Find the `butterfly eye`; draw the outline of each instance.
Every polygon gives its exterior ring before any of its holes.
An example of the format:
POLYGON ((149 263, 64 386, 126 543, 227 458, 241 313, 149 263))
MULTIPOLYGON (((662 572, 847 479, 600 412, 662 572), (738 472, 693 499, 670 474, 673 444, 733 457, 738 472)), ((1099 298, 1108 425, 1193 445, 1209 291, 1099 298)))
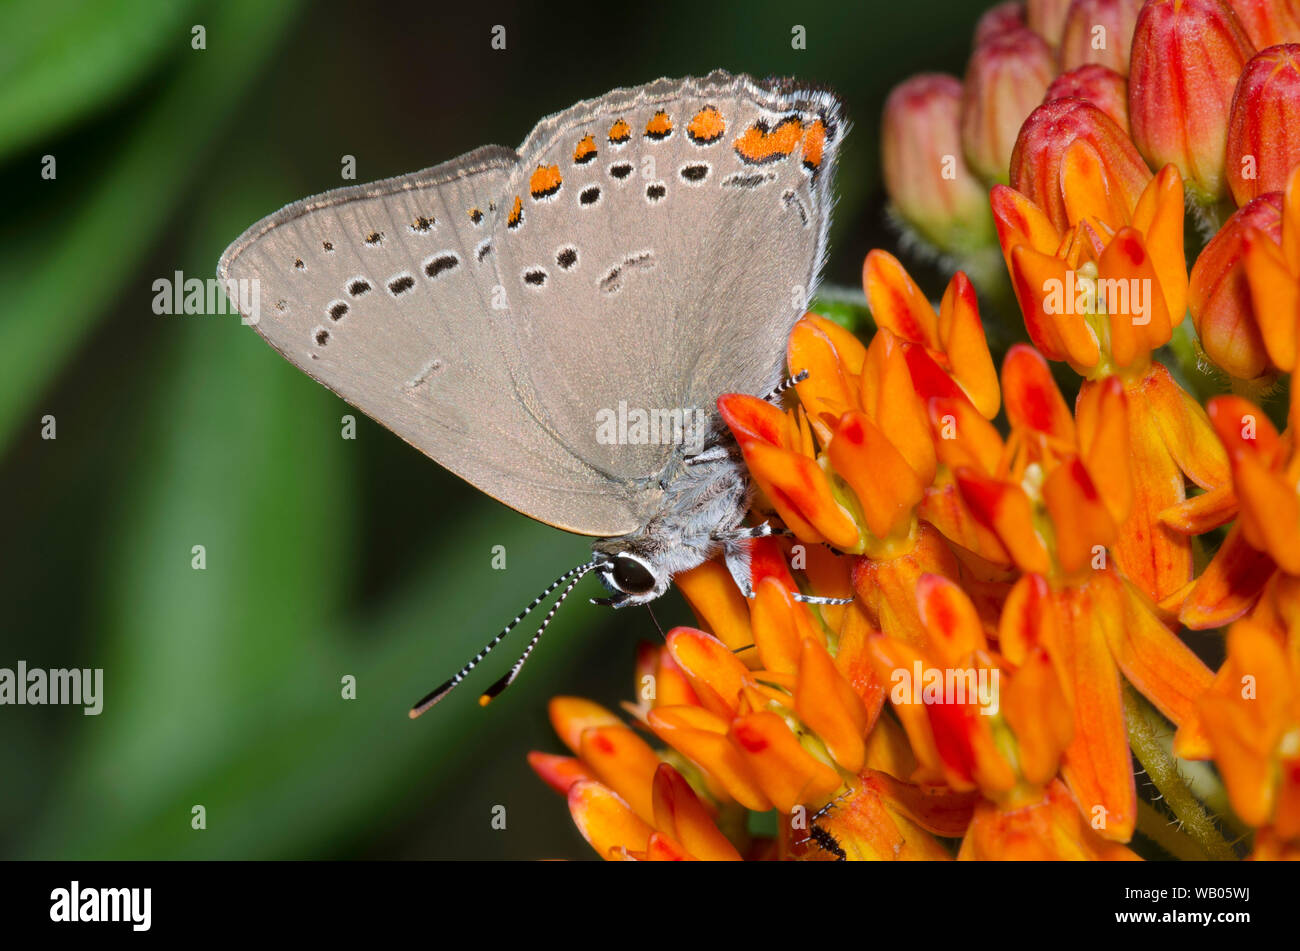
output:
POLYGON ((613 579, 618 588, 626 593, 635 595, 647 593, 655 587, 655 578, 648 568, 638 560, 624 555, 618 555, 614 562, 613 579))

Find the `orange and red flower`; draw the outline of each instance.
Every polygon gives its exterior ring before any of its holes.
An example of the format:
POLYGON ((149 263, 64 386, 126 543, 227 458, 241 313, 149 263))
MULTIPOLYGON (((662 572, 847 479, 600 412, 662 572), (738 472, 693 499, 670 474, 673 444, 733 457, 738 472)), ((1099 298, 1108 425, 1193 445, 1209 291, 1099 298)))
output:
POLYGON ((1134 142, 1153 166, 1176 165, 1195 199, 1209 204, 1226 196, 1225 155, 1230 111, 1237 80, 1256 49, 1231 8, 1220 0, 1150 0, 1141 9, 1133 36, 1130 75, 1130 117, 1134 142))
POLYGON ((992 232, 1033 347, 1012 345, 997 373, 971 281, 958 270, 935 305, 891 254, 871 251, 862 281, 875 332, 865 342, 839 324, 810 312, 793 328, 786 355, 799 403, 788 409, 747 394, 725 394, 717 404, 757 487, 755 504, 794 536, 752 541, 744 592, 719 561, 676 577, 701 627, 673 629, 664 647, 642 649, 632 725, 582 700, 556 699, 551 718, 573 756, 532 755, 533 767, 568 799, 576 824, 602 857, 645 859, 1129 859, 1139 813, 1131 756, 1136 753, 1157 781, 1139 710, 1125 710, 1126 682, 1175 725, 1174 756, 1213 761, 1237 819, 1254 830, 1253 858, 1300 858, 1300 388, 1292 387, 1285 431, 1242 395, 1196 399, 1217 385, 1266 401, 1300 363, 1300 19, 1293 4, 1256 0, 1032 0, 998 5, 980 19, 965 81, 921 75, 895 89, 883 120, 885 186, 906 236, 961 260, 985 292, 992 232), (1225 658, 1215 675, 1178 635, 1179 628, 1228 627, 1225 658), (1184 246, 1185 191, 1205 235, 1189 278, 1184 246), (1072 402, 1057 387, 1047 361, 1067 363, 1080 379, 1072 402), (747 816, 772 810, 781 818, 774 833, 752 834, 747 816), (808 605, 798 593, 853 599, 851 604, 808 605))

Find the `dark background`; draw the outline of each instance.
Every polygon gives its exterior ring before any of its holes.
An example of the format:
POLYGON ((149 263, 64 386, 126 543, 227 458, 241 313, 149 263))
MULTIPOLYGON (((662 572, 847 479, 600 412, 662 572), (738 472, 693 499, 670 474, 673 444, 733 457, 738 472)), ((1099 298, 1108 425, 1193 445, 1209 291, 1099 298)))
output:
MULTIPOLYGON (((413 724, 406 707, 455 668, 559 572, 587 557, 588 543, 505 510, 361 416, 355 442, 340 439, 340 416, 352 411, 228 316, 157 316, 151 311, 156 278, 212 276, 220 251, 249 224, 286 202, 340 185, 341 156, 356 155, 358 182, 428 167, 485 143, 517 145, 538 118, 614 87, 723 68, 762 76, 786 74, 835 87, 855 125, 840 158, 828 280, 855 288, 867 249, 898 246, 884 220, 877 145, 880 110, 889 87, 917 70, 962 71, 981 3, 970 0, 850 3, 783 2, 542 4, 344 3, 23 0, 0 8, 0 589, 0 667, 105 667, 104 713, 86 718, 78 707, 0 706, 0 856, 36 858, 592 858, 559 799, 531 774, 527 750, 561 751, 544 713, 549 695, 580 694, 613 706, 631 694, 636 642, 658 636, 646 611, 611 612, 571 598, 520 683, 486 711, 475 696, 511 662, 519 645, 511 641, 471 686, 413 724), (490 569, 491 547, 506 546, 508 570, 490 569), (357 677, 358 699, 339 698, 344 674, 357 677), (508 807, 507 830, 490 828, 493 805, 508 807), (494 24, 507 27, 507 50, 489 48, 494 24), (192 805, 205 805, 207 830, 191 830, 192 805), (794 24, 807 28, 807 50, 790 48, 794 24), (194 544, 206 546, 207 570, 190 568, 194 544), (56 417, 57 440, 39 438, 44 415, 56 417), (206 26, 206 50, 191 49, 192 25, 206 26), (57 180, 40 179, 45 154, 57 158, 57 180)), ((675 593, 655 609, 664 628, 691 617, 675 593)))

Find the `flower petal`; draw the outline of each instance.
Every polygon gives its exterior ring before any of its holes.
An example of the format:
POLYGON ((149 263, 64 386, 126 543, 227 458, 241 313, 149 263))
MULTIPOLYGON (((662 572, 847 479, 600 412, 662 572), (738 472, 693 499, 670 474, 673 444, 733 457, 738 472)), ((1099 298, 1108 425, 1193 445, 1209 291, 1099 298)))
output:
POLYGON ((1185 317, 1188 304, 1188 273, 1184 248, 1184 193, 1182 179, 1175 165, 1167 164, 1145 188, 1133 214, 1133 227, 1144 234, 1146 247, 1153 263, 1168 310, 1172 326, 1179 326, 1185 317))
POLYGON ((1048 475, 1042 487, 1043 498, 1055 530, 1055 553, 1062 569, 1069 576, 1085 570, 1096 559, 1098 549, 1113 543, 1117 532, 1115 522, 1082 462, 1075 458, 1063 462, 1048 475))
POLYGON ((964 272, 958 271, 951 280, 942 299, 939 316, 939 332, 955 378, 984 417, 991 419, 997 414, 1000 401, 998 378, 989 350, 989 346, 980 317, 974 287, 964 272))
POLYGON ((653 777, 661 761, 653 749, 633 730, 621 724, 617 726, 592 727, 584 731, 581 738, 580 755, 583 762, 599 781, 614 791, 647 823, 655 821, 650 793, 653 777))
POLYGON ((1118 540, 1113 547, 1116 562, 1128 577, 1154 601, 1162 603, 1187 586, 1193 576, 1191 540, 1161 522, 1161 513, 1185 500, 1185 481, 1183 472, 1168 447, 1161 422, 1166 405, 1157 398, 1161 388, 1148 384, 1161 378, 1163 369, 1156 370, 1154 364, 1151 371, 1141 381, 1129 385, 1127 402, 1130 439, 1128 454, 1134 485, 1133 504, 1128 519, 1121 524, 1118 540), (1155 398, 1147 398, 1154 390, 1155 398))
POLYGON ((1276 638, 1264 626, 1244 619, 1233 625, 1228 634, 1228 657, 1201 705, 1200 719, 1213 747, 1215 759, 1226 785, 1233 809, 1244 822, 1255 827, 1269 824, 1275 804, 1274 754, 1286 723, 1288 705, 1294 703, 1288 660, 1276 638))
POLYGON ((1109 571, 1097 576, 1095 610, 1105 630, 1113 656, 1126 679, 1177 726, 1191 717, 1199 700, 1211 683, 1213 674, 1195 654, 1157 618, 1152 607, 1132 585, 1109 571))
POLYGON ((749 670, 726 645, 716 638, 695 629, 679 627, 671 630, 666 637, 668 649, 673 659, 689 681, 704 708, 719 716, 730 717, 736 714, 741 690, 750 680, 749 670))
POLYGON ((1040 798, 1003 809, 987 801, 978 807, 958 856, 959 860, 981 861, 1138 860, 1138 856, 1128 848, 1100 837, 1081 817, 1079 807, 1060 781, 1053 781, 1040 798))
POLYGON ((1062 155, 1060 168, 1061 190, 1067 220, 1072 223, 1092 219, 1106 223, 1114 231, 1128 224, 1129 210, 1123 197, 1114 191, 1097 148, 1086 139, 1078 138, 1069 144, 1062 155))
POLYGON ((1045 785, 1056 775, 1062 754, 1073 736, 1074 724, 1071 708, 1062 695, 1062 689, 1049 655, 1042 647, 1033 647, 1001 692, 1001 713, 1015 735, 1020 772, 1029 783, 1045 785))
POLYGON ((1030 500, 1019 486, 992 479, 966 469, 962 469, 954 473, 962 496, 974 518, 994 532, 1022 571, 1044 573, 1050 571, 1050 561, 1042 539, 1037 532, 1030 500))
POLYGON ((857 773, 862 769, 865 759, 865 736, 869 725, 868 712, 851 685, 840 673, 826 648, 812 636, 803 639, 794 704, 797 715, 822 741, 838 765, 850 773, 857 773))
POLYGON ((900 781, 882 771, 868 769, 859 777, 866 788, 875 790, 889 803, 909 819, 934 835, 949 838, 957 838, 963 835, 968 826, 980 796, 973 792, 957 792, 941 787, 922 787, 900 781))
POLYGON ((648 714, 647 723, 657 736, 707 773, 730 796, 747 809, 760 812, 771 810, 772 804, 758 784, 757 779, 740 753, 728 736, 729 720, 699 707, 683 706, 679 707, 657 707, 648 714))
POLYGON ((653 778, 654 826, 681 844, 682 848, 694 858, 709 861, 723 861, 740 860, 741 856, 734 846, 718 829, 708 811, 685 779, 671 765, 664 763, 659 766, 653 778))
POLYGON ((916 594, 920 616, 929 636, 928 645, 938 654, 938 659, 945 667, 956 667, 963 658, 975 651, 985 651, 988 647, 982 624, 973 604, 960 586, 950 579, 934 574, 923 574, 918 581, 916 594))
POLYGON ((755 644, 764 669, 768 671, 792 674, 798 672, 803 639, 813 633, 807 607, 792 600, 789 589, 773 578, 765 578, 756 588, 752 611, 755 644))
POLYGON ((1131 837, 1136 823, 1136 793, 1122 705, 1119 675, 1089 591, 1065 588, 1053 595, 1058 623, 1049 649, 1074 710, 1074 735, 1063 756, 1062 773, 1086 818, 1099 826, 1098 833, 1111 841, 1127 842, 1131 837))
POLYGON ((1094 484, 1103 490, 1103 497, 1111 516, 1121 523, 1131 510, 1133 494, 1133 478, 1127 451, 1129 440, 1127 396, 1118 377, 1109 376, 1099 381, 1083 381, 1075 408, 1080 455, 1094 484))
POLYGON ((1199 630, 1221 627, 1240 618, 1253 608, 1270 577, 1276 573, 1276 564, 1270 556, 1252 547, 1246 540, 1239 525, 1235 525, 1228 533, 1216 554, 1198 579, 1179 611, 1179 620, 1189 628, 1199 630))
POLYGON ((906 340, 921 344, 931 350, 942 350, 938 329, 938 318, 928 300, 898 260, 886 251, 875 249, 869 252, 864 262, 863 273, 864 289, 872 316, 877 326, 887 329, 906 340))
POLYGON ((1069 409, 1052 377, 1048 364, 1036 350, 1018 343, 1009 349, 1003 364, 1002 373, 1003 392, 1008 420, 1014 429, 1028 430, 1062 444, 1073 446, 1076 441, 1075 425, 1069 409))
POLYGON ((995 185, 990 192, 990 200, 1006 265, 1011 271, 1011 252, 1014 247, 1024 245, 1043 254, 1053 255, 1060 244, 1062 236, 1045 211, 1019 192, 1005 185, 995 185))
POLYGON ((869 621, 885 634, 899 637, 911 643, 920 644, 925 643, 926 633, 918 614, 915 595, 917 579, 927 572, 954 578, 959 577, 960 567, 951 550, 938 531, 924 523, 919 523, 911 549, 892 558, 860 558, 854 568, 854 589, 869 621))
POLYGON ((533 751, 527 754, 528 763, 542 780, 553 789, 566 796, 570 788, 576 782, 595 779, 578 758, 533 751))
POLYGON ((549 702, 548 711, 551 724, 555 732, 569 749, 576 754, 580 754, 582 735, 588 729, 607 726, 624 727, 623 720, 602 706, 583 698, 567 696, 556 696, 549 702))
POLYGON ((738 587, 722 560, 714 559, 674 576, 673 583, 682 593, 696 616, 704 626, 730 649, 736 650, 754 643, 750 627, 750 613, 748 601, 738 587))
POLYGON ((867 350, 856 337, 835 323, 813 314, 806 314, 792 329, 787 348, 787 361, 791 375, 795 377, 806 371, 809 376, 796 386, 799 399, 823 443, 829 439, 829 427, 846 411, 860 405, 858 379, 867 350))
POLYGON ((576 826, 580 832, 598 854, 607 859, 616 857, 620 850, 644 853, 653 829, 637 816, 615 792, 596 781, 578 781, 568 791, 568 804, 576 826))
POLYGON ((836 427, 826 454, 836 472, 854 491, 869 529, 876 538, 888 538, 906 527, 923 495, 925 485, 894 446, 865 414, 858 412, 844 413, 836 427))
POLYGON ((1013 285, 1029 335, 1034 343, 1050 360, 1069 360, 1073 366, 1090 368, 1096 365, 1100 357, 1100 348, 1095 334, 1081 315, 1056 313, 1048 294, 1048 288, 1063 288, 1067 286, 1067 263, 1053 254, 1041 252, 1020 244, 1011 251, 1011 273, 1013 285))
POLYGON ((799 804, 823 800, 830 795, 843 783, 834 769, 810 755, 791 731, 783 718, 769 711, 760 711, 735 718, 731 726, 731 738, 765 794, 780 812, 789 813, 799 804))
POLYGON ((1133 227, 1122 228, 1113 237, 1098 261, 1098 299, 1106 302, 1110 333, 1110 351, 1115 364, 1126 368, 1149 355, 1150 351, 1169 342, 1172 330, 1170 313, 1154 264, 1141 234, 1133 227))
POLYGON ((980 413, 975 406, 963 399, 934 397, 927 402, 932 435, 939 461, 950 468, 971 467, 987 475, 994 475, 1003 451, 1003 441, 995 426, 980 413))

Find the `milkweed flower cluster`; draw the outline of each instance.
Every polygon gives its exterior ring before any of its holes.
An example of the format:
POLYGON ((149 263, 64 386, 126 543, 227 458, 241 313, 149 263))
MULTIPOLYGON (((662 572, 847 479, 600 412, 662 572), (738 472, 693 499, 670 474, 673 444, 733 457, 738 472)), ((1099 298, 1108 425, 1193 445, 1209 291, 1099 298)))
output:
POLYGON ((571 755, 532 754, 534 770, 566 797, 578 828, 602 857, 644 859, 1133 859, 1142 854, 1233 854, 1300 859, 1300 399, 1288 389, 1300 335, 1300 13, 1289 0, 1032 0, 996 5, 979 22, 965 80, 930 74, 906 80, 886 102, 882 168, 893 214, 915 238, 955 263, 987 250, 1000 258, 1027 342, 992 353, 973 282, 959 269, 933 304, 897 258, 877 249, 865 258, 862 287, 875 329, 863 336, 812 312, 793 328, 786 355, 798 396, 784 407, 741 393, 717 402, 757 489, 756 510, 787 534, 752 541, 750 599, 712 562, 676 578, 699 622, 642 651, 625 717, 572 697, 552 701, 551 720, 571 755), (1133 754, 1159 783, 1182 783, 1174 800, 1198 811, 1190 846, 1134 783, 1133 754), (1167 719, 1171 742, 1155 748, 1134 725, 1146 715, 1167 719), (1209 762, 1197 793, 1185 785, 1176 760, 1209 762), (798 593, 853 599, 848 605, 808 605, 798 593))

